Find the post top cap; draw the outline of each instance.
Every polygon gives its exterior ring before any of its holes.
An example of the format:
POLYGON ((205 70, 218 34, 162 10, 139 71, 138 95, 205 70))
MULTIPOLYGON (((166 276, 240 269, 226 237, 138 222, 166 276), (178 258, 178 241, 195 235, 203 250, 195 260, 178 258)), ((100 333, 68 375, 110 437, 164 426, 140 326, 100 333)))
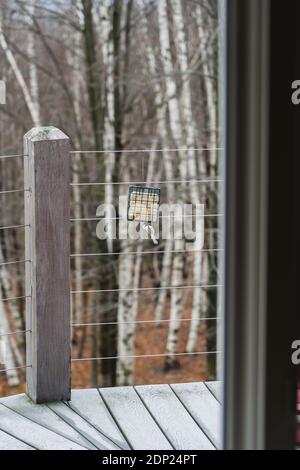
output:
POLYGON ((67 135, 65 134, 59 129, 53 126, 42 126, 40 127, 35 127, 33 128, 25 134, 24 138, 31 141, 53 140, 60 140, 69 139, 67 135))

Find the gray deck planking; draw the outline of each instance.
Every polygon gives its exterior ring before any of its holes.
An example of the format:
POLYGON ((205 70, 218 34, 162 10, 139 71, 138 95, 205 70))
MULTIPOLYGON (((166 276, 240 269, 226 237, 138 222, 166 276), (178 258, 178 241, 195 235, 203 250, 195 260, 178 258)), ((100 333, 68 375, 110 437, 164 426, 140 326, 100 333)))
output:
POLYGON ((0 430, 1 430, 11 435, 33 447, 40 450, 76 450, 85 449, 85 448, 40 425, 29 419, 9 409, 1 403, 0 406, 0 430))
POLYGON ((184 449, 188 450, 197 449, 215 449, 211 442, 189 414, 172 390, 169 385, 155 385, 153 386, 137 386, 136 390, 149 411, 171 443, 174 448, 180 450, 184 449))
POLYGON ((36 405, 24 394, 19 394, 21 395, 6 397, 8 398, 1 399, 1 403, 8 407, 10 409, 24 416, 50 430, 88 449, 95 449, 97 448, 82 436, 78 431, 68 424, 60 417, 55 413, 46 405, 36 405))
POLYGON ((219 402, 222 403, 222 382, 218 381, 212 381, 208 382, 204 382, 207 387, 219 402))
POLYGON ((209 438, 216 448, 220 449, 221 447, 220 431, 221 425, 221 406, 215 397, 205 385, 204 383, 188 383, 184 384, 170 385, 174 392, 190 414, 209 438))
POLYGON ((172 450, 172 446, 167 439, 143 404, 133 387, 119 387, 117 388, 105 388, 100 390, 101 394, 106 404, 109 408, 112 414, 122 430, 128 441, 134 449, 153 450, 153 449, 172 450))
POLYGON ((120 447, 103 434, 101 433, 93 426, 78 414, 71 409, 67 404, 60 402, 55 403, 48 403, 49 408, 55 412, 59 416, 76 429, 89 441, 97 448, 100 450, 120 450, 120 447))
POLYGON ((3 431, 0 431, 0 450, 35 450, 34 448, 23 442, 8 434, 3 431))
POLYGON ((220 437, 221 431, 219 419, 221 406, 216 397, 220 397, 221 388, 218 383, 211 382, 206 384, 202 383, 105 388, 103 389, 73 390, 71 402, 60 402, 36 405, 24 394, 0 399, 0 449, 28 449, 68 449, 77 450, 100 449, 119 450, 138 449, 153 450, 192 449, 196 450, 220 448, 220 437))
POLYGON ((67 404, 88 422, 94 426, 97 430, 105 435, 123 450, 130 449, 130 448, 127 442, 107 408, 97 389, 88 389, 84 390, 72 390, 72 401, 67 404))

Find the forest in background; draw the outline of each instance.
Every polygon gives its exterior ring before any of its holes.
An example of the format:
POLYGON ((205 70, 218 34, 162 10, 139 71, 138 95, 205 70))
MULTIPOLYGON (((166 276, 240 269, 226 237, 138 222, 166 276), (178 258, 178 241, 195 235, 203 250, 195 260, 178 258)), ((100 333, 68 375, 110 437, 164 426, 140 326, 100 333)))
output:
MULTIPOLYGON (((220 299, 218 288, 167 289, 168 286, 219 285, 218 253, 220 224, 219 187, 218 69, 218 15, 217 0, 0 0, 0 78, 6 82, 7 103, 0 106, 0 155, 22 154, 22 137, 32 126, 53 125, 61 129, 70 137, 73 150, 96 150, 104 153, 75 153, 71 155, 72 177, 71 235, 71 274, 72 306, 73 323, 72 338, 74 358, 109 357, 113 359, 73 362, 72 387, 124 385, 135 383, 178 382, 217 378, 217 354, 198 355, 193 353, 218 350, 219 339, 217 335, 220 299), (103 202, 117 205, 118 197, 127 195, 128 185, 116 183, 145 181, 151 186, 160 186, 162 202, 205 204, 205 251, 194 245, 189 253, 184 239, 161 240, 157 247, 149 240, 98 240, 96 233, 96 208, 103 202), (79 182, 104 183, 97 186, 79 186, 79 182), (207 180, 203 184, 189 183, 189 180, 207 180), (132 357, 163 354, 159 357, 132 357), (101 253, 107 256, 83 256, 101 253), (138 291, 145 287, 154 290, 138 291)), ((24 260, 24 227, 0 229, 0 299, 15 299, 0 302, 0 333, 25 330, 24 274, 26 262, 7 264, 12 260, 24 260)), ((0 366, 10 370, 0 374, 0 393, 7 394, 24 388, 25 371, 17 368, 25 362, 25 334, 0 337, 6 362, 0 366)), ((24 224, 24 192, 0 194, 0 227, 24 224)), ((0 192, 23 188, 23 158, 0 159, 0 192)))

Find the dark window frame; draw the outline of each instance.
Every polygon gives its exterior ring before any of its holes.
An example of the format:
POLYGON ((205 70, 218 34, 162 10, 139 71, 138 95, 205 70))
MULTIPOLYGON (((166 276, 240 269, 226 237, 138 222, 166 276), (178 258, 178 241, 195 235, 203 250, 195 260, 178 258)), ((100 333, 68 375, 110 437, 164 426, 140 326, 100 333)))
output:
POLYGON ((291 361, 291 342, 300 338, 299 290, 297 279, 300 263, 300 235, 298 225, 300 201, 300 128, 300 107, 291 103, 291 85, 293 80, 300 79, 300 0, 289 0, 284 3, 278 0, 227 0, 223 17, 225 28, 224 62, 225 68, 223 90, 225 101, 224 113, 225 207, 226 214, 224 244, 225 253, 224 266, 224 340, 225 346, 224 369, 224 447, 231 449, 291 449, 295 447, 296 418, 296 394, 297 368, 291 361))

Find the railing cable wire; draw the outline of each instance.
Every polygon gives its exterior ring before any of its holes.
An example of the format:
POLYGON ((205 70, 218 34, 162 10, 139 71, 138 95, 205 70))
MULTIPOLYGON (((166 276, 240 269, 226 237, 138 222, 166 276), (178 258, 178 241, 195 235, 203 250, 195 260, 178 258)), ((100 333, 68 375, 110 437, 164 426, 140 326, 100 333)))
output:
POLYGON ((2 190, 1 189, 0 194, 4 194, 21 193, 28 192, 31 190, 29 189, 15 189, 13 190, 2 190))
POLYGON ((141 181, 109 182, 88 182, 70 183, 71 186, 93 186, 116 185, 141 185, 148 184, 146 185, 176 184, 181 183, 179 184, 187 183, 191 184, 196 183, 209 183, 222 182, 222 179, 216 178, 210 178, 206 179, 184 180, 174 180, 152 181, 141 181))
POLYGON ((136 355, 112 356, 102 357, 80 358, 72 358, 71 361, 74 362, 92 361, 101 360, 105 360, 124 359, 128 358, 132 359, 137 358, 150 358, 159 357, 182 356, 202 355, 215 354, 219 354, 223 351, 200 351, 196 352, 192 352, 174 353, 164 353, 152 354, 136 355))
POLYGON ((30 227, 30 225, 28 224, 23 224, 19 225, 15 225, 5 226, 0 227, 0 230, 13 229, 23 228, 30 227))
MULTIPOLYGON (((156 324, 165 323, 170 323, 174 321, 174 320, 170 319, 162 319, 158 320, 154 319, 152 320, 140 320, 124 321, 108 322, 104 322, 78 323, 74 323, 73 322, 72 327, 93 326, 126 324, 131 324, 158 323, 156 324)), ((221 319, 221 317, 209 317, 205 318, 205 317, 198 320, 200 321, 222 320, 221 319)), ((195 319, 191 318, 180 318, 182 319, 177 319, 176 322, 185 322, 192 321, 195 319)))
POLYGON ((22 157, 26 157, 29 155, 21 154, 14 154, 12 155, 0 155, 0 160, 3 159, 15 158, 22 157))
POLYGON ((0 369, 0 373, 2 373, 15 370, 18 369, 23 369, 30 368, 33 366, 31 365, 25 365, 21 366, 18 366, 11 368, 0 369))
POLYGON ((70 151, 70 154, 112 154, 110 153, 119 154, 143 153, 154 152, 167 152, 200 151, 220 151, 225 149, 220 147, 210 148, 200 148, 194 147, 196 148, 176 148, 144 149, 136 149, 114 150, 86 150, 70 151))
POLYGON ((128 255, 160 254, 169 253, 184 253, 205 252, 220 252, 224 250, 215 248, 217 249, 210 248, 212 249, 203 249, 195 250, 197 249, 185 250, 165 250, 147 251, 125 252, 121 252, 99 253, 85 253, 71 254, 70 256, 71 258, 78 257, 108 256, 112 256, 121 255, 119 256, 128 255))
POLYGON ((25 330, 18 330, 11 332, 6 333, 2 333, 1 332, 0 337, 4 337, 13 335, 24 334, 28 332, 31 332, 31 330, 29 329, 25 330))
MULTIPOLYGON (((159 214, 158 219, 174 219, 177 217, 180 219, 184 218, 205 217, 223 217, 223 214, 189 214, 191 215, 186 214, 178 216, 174 215, 160 215, 159 214)), ((71 217, 70 222, 85 221, 99 221, 103 220, 107 221, 112 220, 120 220, 127 221, 127 217, 111 217, 113 218, 103 216, 99 216, 97 217, 76 218, 72 218, 71 217)))
POLYGON ((209 285, 193 285, 175 286, 171 286, 151 287, 131 288, 125 289, 127 288, 111 289, 87 290, 81 290, 71 291, 71 294, 90 293, 114 292, 124 292, 141 291, 162 290, 176 289, 180 289, 211 288, 215 288, 222 287, 221 285, 217 284, 211 284, 213 285, 207 284, 209 285))
POLYGON ((17 260, 9 261, 1 263, 0 262, 0 266, 13 265, 18 264, 22 264, 28 262, 30 262, 30 260, 26 259, 28 260, 17 260))
POLYGON ((5 301, 17 300, 22 299, 30 298, 31 296, 26 295, 24 296, 13 297, 5 298, 0 298, 0 301, 4 302, 5 301))

